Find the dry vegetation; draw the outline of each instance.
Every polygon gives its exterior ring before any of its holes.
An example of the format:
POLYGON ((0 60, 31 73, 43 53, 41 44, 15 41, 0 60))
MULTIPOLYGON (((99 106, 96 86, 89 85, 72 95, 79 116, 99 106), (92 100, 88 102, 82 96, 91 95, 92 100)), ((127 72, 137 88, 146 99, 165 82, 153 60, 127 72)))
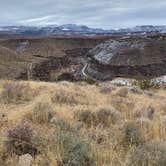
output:
MULTIPOLYGON (((32 68, 44 62, 49 64, 50 58, 51 57, 55 58, 62 57, 64 62, 66 58, 66 56, 68 57, 72 56, 71 50, 78 50, 73 54, 76 56, 80 56, 80 52, 85 48, 92 48, 94 47, 101 42, 102 42, 107 39, 107 37, 95 38, 97 37, 92 38, 88 38, 80 37, 76 38, 74 37, 67 38, 69 37, 59 37, 61 38, 55 37, 50 37, 27 38, 23 38, 18 36, 14 39, 8 38, 0 39, 0 78, 7 79, 17 79, 27 72, 31 72, 32 68), (22 47, 22 43, 26 43, 28 44, 22 47)), ((58 63, 59 67, 55 69, 48 69, 50 74, 54 73, 52 77, 56 74, 63 72, 66 72, 68 68, 65 66, 58 63)), ((46 73, 46 69, 44 66, 43 69, 46 73)), ((26 78, 25 74, 23 79, 27 79, 26 78)), ((56 62, 54 62, 54 66, 56 65, 56 62)), ((80 64, 80 61, 77 63, 80 64)), ((50 78, 49 80, 46 81, 50 81, 50 78)))
POLYGON ((18 156, 28 153, 32 155, 34 159, 32 165, 35 166, 122 166, 166 166, 166 90, 162 88, 158 89, 142 90, 137 87, 122 87, 113 85, 109 82, 96 85, 89 85, 85 83, 74 83, 62 82, 56 83, 34 82, 27 82, 7 81, 1 80, 0 85, 0 165, 7 166, 18 166, 18 156))

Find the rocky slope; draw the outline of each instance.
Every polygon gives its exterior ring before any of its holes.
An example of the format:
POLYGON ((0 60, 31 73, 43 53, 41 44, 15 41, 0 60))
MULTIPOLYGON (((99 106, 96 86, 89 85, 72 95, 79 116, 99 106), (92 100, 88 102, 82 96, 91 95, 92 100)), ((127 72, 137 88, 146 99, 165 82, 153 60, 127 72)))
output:
POLYGON ((160 76, 166 74, 166 39, 162 38, 153 39, 151 38, 140 38, 136 37, 138 38, 131 38, 115 40, 109 40, 97 46, 89 52, 89 57, 90 55, 91 60, 86 72, 90 75, 98 79, 111 79, 114 77, 120 76, 131 77, 151 77, 160 76))
POLYGON ((109 80, 115 77, 156 77, 166 74, 166 39, 163 37, 130 37, 114 37, 98 36, 92 37, 51 37, 23 38, 21 37, 0 39, 0 78, 5 79, 22 79, 27 80, 27 79, 48 81, 63 80, 79 80, 84 77, 91 76, 100 80, 109 80))
POLYGON ((108 39, 107 37, 98 38, 96 37, 91 38, 85 37, 87 38, 79 37, 58 37, 60 38, 54 37, 45 37, 29 38, 18 37, 14 38, 0 39, 0 79, 28 79, 50 81, 69 79, 67 80, 79 79, 81 72, 80 72, 87 58, 86 55, 89 50, 93 48, 100 43, 108 39))

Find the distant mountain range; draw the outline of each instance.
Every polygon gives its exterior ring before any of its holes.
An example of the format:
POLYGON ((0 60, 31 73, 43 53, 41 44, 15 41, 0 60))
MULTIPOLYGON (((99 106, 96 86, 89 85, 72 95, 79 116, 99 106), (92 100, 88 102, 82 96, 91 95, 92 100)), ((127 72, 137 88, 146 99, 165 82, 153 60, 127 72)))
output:
POLYGON ((52 25, 43 27, 39 27, 21 26, 8 26, 0 27, 0 34, 10 34, 29 35, 73 35, 71 34, 76 35, 85 34, 89 35, 98 34, 109 34, 118 33, 122 33, 145 32, 152 32, 157 31, 163 33, 165 33, 166 31, 166 26, 154 26, 150 25, 138 26, 132 28, 120 29, 116 30, 112 29, 108 30, 100 29, 90 28, 84 25, 67 24, 65 25, 58 26, 56 25, 52 25))

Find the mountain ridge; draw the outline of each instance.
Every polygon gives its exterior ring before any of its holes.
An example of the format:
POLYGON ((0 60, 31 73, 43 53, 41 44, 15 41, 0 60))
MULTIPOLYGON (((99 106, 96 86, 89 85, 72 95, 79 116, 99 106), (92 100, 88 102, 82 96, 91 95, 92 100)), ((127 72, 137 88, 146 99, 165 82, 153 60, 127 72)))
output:
POLYGON ((91 28, 85 25, 67 24, 63 24, 65 25, 53 25, 37 27, 38 26, 0 26, 0 34, 10 34, 29 35, 60 35, 83 34, 105 34, 124 33, 128 33, 139 32, 137 33, 146 32, 155 32, 166 33, 166 26, 164 25, 159 26, 147 25, 137 26, 130 28, 125 28, 116 30, 114 29, 107 30, 99 28, 91 28))

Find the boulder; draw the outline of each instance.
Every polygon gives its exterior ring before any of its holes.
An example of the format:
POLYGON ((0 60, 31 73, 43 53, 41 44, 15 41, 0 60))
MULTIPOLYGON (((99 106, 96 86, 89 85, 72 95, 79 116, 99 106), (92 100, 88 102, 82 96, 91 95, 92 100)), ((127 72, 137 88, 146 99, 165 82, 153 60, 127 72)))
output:
POLYGON ((31 155, 30 154, 27 154, 23 155, 19 157, 19 161, 18 166, 31 166, 32 164, 33 159, 31 155))

